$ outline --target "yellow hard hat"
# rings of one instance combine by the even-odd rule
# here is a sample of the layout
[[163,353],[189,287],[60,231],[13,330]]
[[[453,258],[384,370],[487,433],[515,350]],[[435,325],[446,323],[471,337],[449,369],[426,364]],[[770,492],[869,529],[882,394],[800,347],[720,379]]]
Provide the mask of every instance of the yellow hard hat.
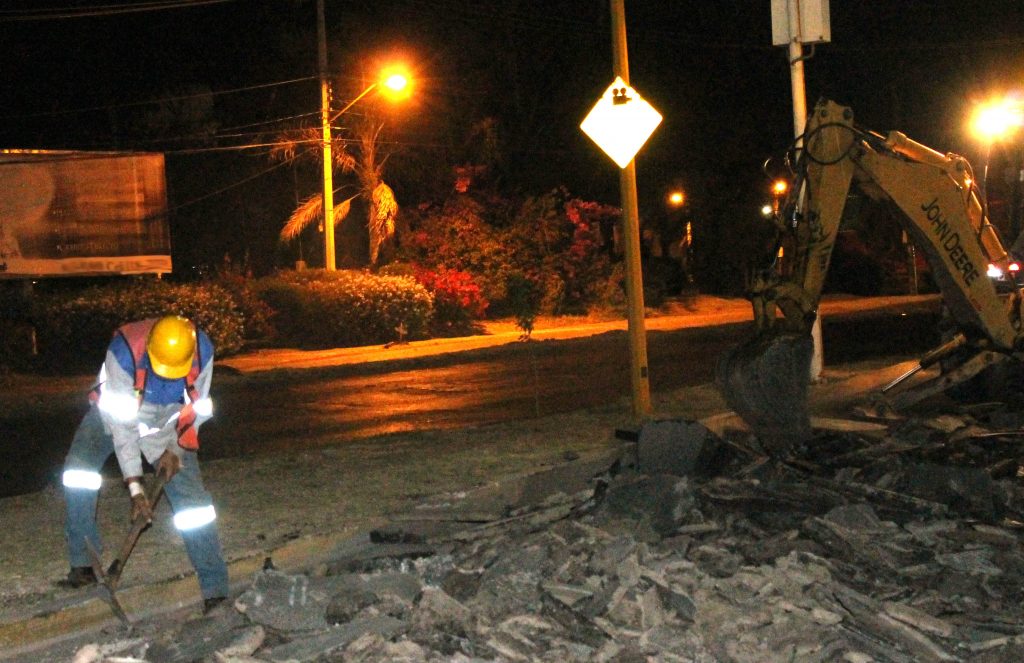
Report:
[[189,372],[192,365],[197,342],[195,327],[188,319],[178,316],[165,316],[154,325],[149,334],[147,341],[147,351],[153,371],[162,378],[175,379],[185,377]]

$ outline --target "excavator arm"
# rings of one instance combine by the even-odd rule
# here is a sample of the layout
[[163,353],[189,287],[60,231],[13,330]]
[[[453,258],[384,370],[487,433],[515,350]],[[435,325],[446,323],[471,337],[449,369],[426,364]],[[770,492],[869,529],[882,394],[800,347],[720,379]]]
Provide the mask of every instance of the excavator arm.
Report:
[[784,274],[773,261],[756,275],[749,292],[754,311],[755,336],[720,360],[716,380],[728,403],[743,417],[770,451],[782,451],[811,436],[806,401],[812,346],[810,336],[846,202],[852,187],[898,211],[896,218],[926,257],[958,334],[922,359],[922,366],[956,355],[965,366],[915,394],[902,394],[897,404],[904,406],[973,376],[992,363],[1010,358],[1021,348],[1021,292],[1013,292],[1005,303],[986,274],[989,263],[1007,269],[1010,258],[995,229],[986,219],[968,162],[961,156],[939,153],[895,131],[883,136],[856,127],[850,109],[830,101],[821,101],[808,119],[803,148],[796,161],[795,180],[776,224],[780,231],[775,249],[784,241],[791,244],[791,265]]

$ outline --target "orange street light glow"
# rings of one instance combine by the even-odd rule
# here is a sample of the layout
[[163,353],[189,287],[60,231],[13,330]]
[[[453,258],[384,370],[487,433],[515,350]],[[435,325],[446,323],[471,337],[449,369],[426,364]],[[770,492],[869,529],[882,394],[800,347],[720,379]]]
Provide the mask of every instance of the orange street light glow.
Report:
[[1009,135],[1024,124],[1024,107],[1020,102],[1009,99],[1004,99],[978,107],[974,114],[972,121],[972,128],[975,135],[984,140],[990,142],[998,140]]
[[788,182],[782,179],[774,181],[772,189],[774,194],[780,196],[786,193],[788,189]]
[[674,191],[669,194],[668,199],[669,204],[673,206],[678,207],[683,205],[685,201],[685,194],[680,191]]
[[395,92],[399,92],[405,89],[408,84],[408,79],[403,75],[395,73],[387,77],[384,81],[384,86]]
[[385,96],[393,101],[403,100],[408,98],[411,94],[411,81],[403,66],[399,65],[395,65],[385,68],[381,73],[381,77],[375,85],[379,85],[379,91]]

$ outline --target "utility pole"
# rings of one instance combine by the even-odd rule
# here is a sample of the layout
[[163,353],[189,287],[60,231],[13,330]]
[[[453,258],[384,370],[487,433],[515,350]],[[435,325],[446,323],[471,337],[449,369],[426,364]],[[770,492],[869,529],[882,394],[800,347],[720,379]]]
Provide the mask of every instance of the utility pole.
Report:
[[[773,45],[788,45],[788,59],[790,68],[795,146],[799,149],[802,145],[807,113],[804,73],[804,61],[808,58],[803,55],[803,43],[812,43],[812,47],[817,43],[830,41],[829,0],[771,0]],[[812,327],[813,352],[810,368],[810,381],[819,381],[823,365],[823,351],[820,314],[817,314]],[[804,192],[796,192],[801,198]]]
[[[634,417],[641,418],[651,415],[651,407],[646,340],[639,233],[639,220],[635,162],[631,160],[620,172],[620,186],[623,215],[624,245],[628,317],[628,332],[630,345],[631,367],[632,409]],[[629,79],[624,0],[610,0],[611,7],[614,73],[628,85]]]
[[323,187],[324,245],[325,269],[329,271],[336,271],[334,228],[333,177],[333,163],[331,141],[330,95],[324,11],[324,0],[317,0],[318,61],[321,90],[321,108],[323,151]]
[[[788,47],[788,57],[790,66],[795,148],[801,149],[803,141],[802,137],[805,129],[807,113],[804,72],[804,61],[803,46],[800,40],[800,0],[789,0],[788,11],[791,30],[793,34]],[[811,332],[813,347],[813,352],[810,367],[810,379],[812,383],[819,381],[823,367],[823,348],[820,313],[816,312]]]

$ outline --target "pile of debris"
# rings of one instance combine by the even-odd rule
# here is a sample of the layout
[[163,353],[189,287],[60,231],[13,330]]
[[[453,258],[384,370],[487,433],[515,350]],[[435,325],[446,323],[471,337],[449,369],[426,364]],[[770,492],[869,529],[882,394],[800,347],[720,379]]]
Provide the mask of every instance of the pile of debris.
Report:
[[1024,661],[1024,484],[1020,462],[1024,448],[1024,414],[981,407],[927,420],[907,420],[882,434],[824,433],[784,461],[766,458],[747,434],[718,438],[698,423],[671,421],[648,424],[616,463],[582,485],[551,476],[522,487],[501,513],[486,513],[472,495],[448,496],[449,504],[432,503],[410,519],[351,542],[309,575],[288,575],[268,566],[230,607],[168,633],[80,650],[78,661],[428,661],[844,661],[849,662]]

